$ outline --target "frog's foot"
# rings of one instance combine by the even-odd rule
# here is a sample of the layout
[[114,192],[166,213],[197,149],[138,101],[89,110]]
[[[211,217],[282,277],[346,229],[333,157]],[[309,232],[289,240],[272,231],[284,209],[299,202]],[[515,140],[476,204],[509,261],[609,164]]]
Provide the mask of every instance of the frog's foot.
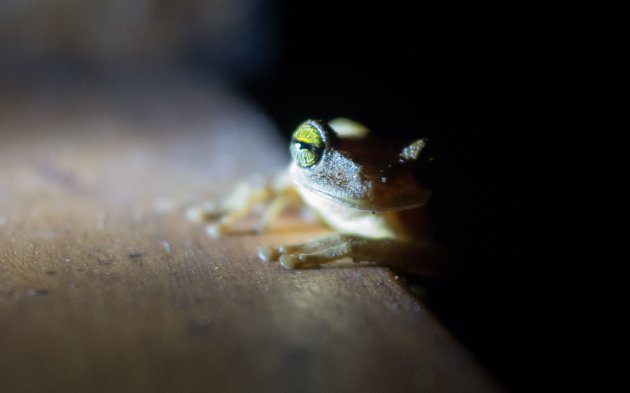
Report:
[[[219,237],[232,231],[239,220],[253,211],[256,207],[267,204],[276,196],[277,192],[270,184],[262,179],[257,179],[239,183],[232,193],[222,200],[218,202],[211,201],[191,206],[185,213],[187,220],[194,222],[203,222],[214,221],[206,227],[207,234],[212,237]],[[271,217],[265,221],[272,221],[273,217]],[[280,209],[275,207],[274,212]]]
[[345,234],[336,234],[313,240],[299,244],[287,245],[283,245],[276,247],[261,247],[259,250],[259,257],[264,261],[269,261],[278,260],[283,267],[290,269],[312,267],[336,261],[348,257],[353,257],[356,253],[357,248],[361,248],[365,247],[364,243],[370,240],[357,235]]
[[206,228],[206,233],[212,237],[218,237],[233,232],[239,221],[254,211],[262,210],[262,217],[255,229],[259,232],[267,231],[273,225],[284,210],[294,206],[302,206],[301,200],[290,179],[289,172],[287,169],[271,179],[259,175],[253,176],[246,181],[239,182],[230,194],[217,202],[207,202],[195,205],[187,209],[185,215],[188,220],[194,222],[211,222]]
[[261,247],[259,251],[259,257],[264,261],[278,260],[283,267],[290,269],[314,267],[350,257],[353,261],[371,261],[381,265],[414,274],[427,275],[436,275],[444,272],[445,264],[445,254],[443,249],[435,243],[396,239],[380,239],[368,238],[356,235],[340,233],[299,244],[291,245],[282,245],[278,247]]
[[205,202],[196,204],[187,208],[185,212],[185,216],[188,221],[193,222],[204,222],[213,220],[218,218],[226,212],[218,204],[213,201],[205,201]]
[[206,226],[206,233],[211,237],[220,237],[232,231],[239,220],[251,213],[255,208],[268,202],[273,196],[273,192],[268,188],[262,188],[257,190],[253,190],[250,194],[247,199],[239,201],[239,203],[228,209],[222,209],[218,221]]

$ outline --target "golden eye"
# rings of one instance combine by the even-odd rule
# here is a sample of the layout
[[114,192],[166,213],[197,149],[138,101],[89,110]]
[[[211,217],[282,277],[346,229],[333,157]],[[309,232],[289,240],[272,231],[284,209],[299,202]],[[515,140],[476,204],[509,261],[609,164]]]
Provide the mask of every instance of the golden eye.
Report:
[[320,159],[323,153],[324,147],[324,142],[320,132],[314,125],[307,123],[303,123],[293,134],[290,147],[290,151],[293,159],[300,167],[307,168],[316,164]]

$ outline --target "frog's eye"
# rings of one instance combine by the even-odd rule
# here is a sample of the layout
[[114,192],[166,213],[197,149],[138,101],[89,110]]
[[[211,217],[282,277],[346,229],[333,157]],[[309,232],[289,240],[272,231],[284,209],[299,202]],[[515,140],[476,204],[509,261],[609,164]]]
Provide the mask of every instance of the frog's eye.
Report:
[[293,134],[290,146],[290,150],[292,158],[300,167],[307,168],[311,167],[319,161],[323,153],[325,144],[321,132],[313,125],[307,122],[299,126]]

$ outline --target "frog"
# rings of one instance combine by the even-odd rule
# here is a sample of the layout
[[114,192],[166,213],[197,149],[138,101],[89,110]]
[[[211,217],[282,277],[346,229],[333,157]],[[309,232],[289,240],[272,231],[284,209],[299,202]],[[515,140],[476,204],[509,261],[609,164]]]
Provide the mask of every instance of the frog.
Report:
[[274,177],[249,180],[238,185],[233,192],[220,202],[191,207],[186,213],[190,221],[211,221],[206,228],[208,236],[219,237],[233,232],[237,222],[260,206],[264,208],[256,229],[260,232],[271,231],[277,219],[284,210],[291,207],[306,207],[333,230],[332,234],[314,238],[302,243],[259,247],[258,256],[265,262],[277,261],[286,269],[314,268],[345,259],[388,267],[396,270],[419,275],[435,275],[441,272],[441,266],[446,258],[444,250],[431,236],[431,226],[426,206],[432,194],[431,173],[436,156],[430,151],[428,138],[419,138],[401,145],[373,135],[367,127],[360,123],[346,118],[338,118],[327,122],[309,119],[301,123],[293,132],[289,146],[291,161],[287,168]]

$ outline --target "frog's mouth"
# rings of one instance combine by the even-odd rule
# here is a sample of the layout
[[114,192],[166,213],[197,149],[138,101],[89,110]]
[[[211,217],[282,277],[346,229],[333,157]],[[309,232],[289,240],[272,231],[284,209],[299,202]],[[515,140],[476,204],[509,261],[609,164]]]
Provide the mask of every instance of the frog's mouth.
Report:
[[340,192],[336,193],[332,193],[321,188],[310,185],[305,184],[296,179],[296,184],[298,185],[298,189],[314,194],[317,196],[324,198],[331,202],[348,207],[353,208],[364,210],[370,210],[370,208],[365,206],[360,203],[360,199],[353,198],[346,195]]
[[333,204],[350,208],[380,213],[418,208],[425,205],[431,193],[427,192],[423,198],[411,198],[411,196],[407,196],[400,199],[391,196],[390,194],[382,195],[383,190],[377,191],[372,188],[370,184],[366,184],[361,193],[356,197],[349,192],[348,188],[342,187],[334,187],[333,190],[340,190],[337,192],[331,192],[325,188],[311,184],[307,184],[298,177],[294,181],[299,192],[308,199],[310,194]]
[[[358,198],[352,196],[344,193],[345,189],[337,188],[343,191],[333,193],[319,187],[303,183],[296,179],[295,182],[299,191],[305,199],[309,199],[311,204],[317,205],[322,203],[321,198],[328,202],[327,208],[332,208],[335,204],[339,207],[343,207],[379,213],[401,210],[399,206],[387,204],[382,201],[377,206],[370,193],[369,190]],[[415,206],[404,207],[411,208]]]

